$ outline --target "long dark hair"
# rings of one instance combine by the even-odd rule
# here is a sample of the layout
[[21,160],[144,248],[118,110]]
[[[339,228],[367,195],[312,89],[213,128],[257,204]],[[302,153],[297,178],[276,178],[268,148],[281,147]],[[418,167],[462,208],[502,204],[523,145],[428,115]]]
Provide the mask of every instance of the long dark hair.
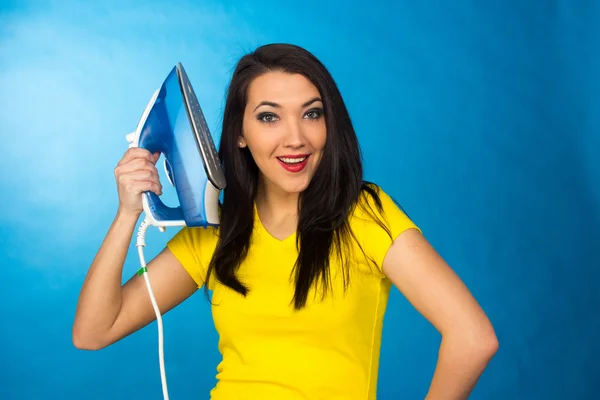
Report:
[[[236,276],[237,269],[248,253],[254,220],[254,202],[256,196],[259,170],[248,149],[240,149],[237,144],[242,132],[242,123],[250,83],[258,76],[270,71],[278,71],[301,74],[311,81],[320,93],[323,101],[326,124],[326,142],[320,163],[309,185],[299,198],[299,218],[296,240],[296,245],[299,253],[294,270],[295,292],[293,299],[294,309],[304,308],[311,287],[320,281],[325,293],[330,285],[330,257],[334,256],[343,261],[349,253],[348,240],[354,237],[347,220],[362,193],[371,195],[380,210],[381,206],[376,186],[363,180],[362,158],[358,141],[349,114],[336,84],[327,69],[313,54],[298,46],[286,44],[271,44],[260,47],[253,52],[242,57],[235,68],[228,90],[223,119],[219,150],[219,155],[224,167],[227,185],[223,192],[218,243],[207,271],[205,291],[212,274],[223,284],[245,296],[249,290]],[[348,286],[349,268],[344,268],[344,287]]]

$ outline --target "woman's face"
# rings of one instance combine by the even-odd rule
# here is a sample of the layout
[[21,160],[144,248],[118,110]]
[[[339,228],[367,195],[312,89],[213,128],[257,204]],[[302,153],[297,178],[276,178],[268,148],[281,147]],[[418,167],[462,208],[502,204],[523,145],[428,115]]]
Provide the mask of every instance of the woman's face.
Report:
[[302,192],[309,184],[319,164],[326,139],[326,127],[322,102],[319,91],[304,75],[281,72],[268,72],[256,78],[249,87],[248,97],[243,120],[242,137],[238,138],[238,145],[249,149],[261,173],[261,180],[267,191],[276,190],[289,194]]

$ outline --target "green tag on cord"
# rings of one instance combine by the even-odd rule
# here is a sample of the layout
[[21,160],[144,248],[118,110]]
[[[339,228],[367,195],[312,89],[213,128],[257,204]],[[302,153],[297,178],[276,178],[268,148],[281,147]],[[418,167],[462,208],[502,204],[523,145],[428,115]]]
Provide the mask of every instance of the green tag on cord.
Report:
[[138,277],[139,276],[143,275],[143,273],[147,272],[147,268],[145,267],[140,268],[137,272]]

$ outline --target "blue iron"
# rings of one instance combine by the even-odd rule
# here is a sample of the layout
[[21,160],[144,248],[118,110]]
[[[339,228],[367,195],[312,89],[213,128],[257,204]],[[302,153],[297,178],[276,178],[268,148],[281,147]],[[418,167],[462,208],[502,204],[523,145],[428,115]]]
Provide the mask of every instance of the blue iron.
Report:
[[149,192],[143,193],[143,208],[148,222],[163,231],[169,226],[181,226],[196,227],[219,226],[219,214],[218,199],[221,191],[226,185],[223,169],[203,113],[188,77],[180,62],[171,71],[159,89],[154,93],[145,110],[135,132],[126,136],[130,147],[141,147],[152,153],[161,152],[165,158],[164,167],[169,182],[175,187],[180,205],[176,207],[167,207],[156,194]]
[[147,228],[152,225],[164,232],[168,226],[179,226],[198,227],[219,226],[219,193],[226,185],[223,169],[202,111],[187,75],[182,65],[178,63],[172,70],[160,87],[153,95],[142,116],[135,132],[127,135],[129,147],[141,147],[152,153],[161,152],[165,158],[164,166],[168,181],[175,187],[180,204],[178,207],[168,207],[161,201],[160,197],[151,192],[144,192],[142,198],[145,217],[138,230],[136,246],[139,254],[141,267],[138,273],[145,281],[158,324],[159,340],[159,359],[163,396],[163,400],[169,400],[164,357],[164,345],[161,313],[155,298],[149,276],[143,250]]

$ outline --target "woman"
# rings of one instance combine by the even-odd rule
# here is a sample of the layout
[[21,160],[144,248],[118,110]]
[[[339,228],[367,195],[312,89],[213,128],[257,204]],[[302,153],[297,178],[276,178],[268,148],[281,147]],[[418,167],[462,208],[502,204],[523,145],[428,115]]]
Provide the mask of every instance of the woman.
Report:
[[[312,54],[294,45],[267,45],[242,58],[234,72],[227,96],[219,151],[228,183],[223,195],[221,222],[219,229],[183,228],[148,266],[149,276],[162,314],[167,312],[202,288],[212,291],[213,314],[223,358],[217,369],[218,383],[211,393],[213,399],[374,399],[376,395],[382,323],[391,284],[398,288],[423,316],[435,326],[442,336],[439,358],[427,399],[466,399],[498,346],[491,323],[467,289],[421,234],[418,228],[380,187],[363,181],[359,145],[344,102],[329,72]],[[158,156],[137,148],[129,149],[115,169],[120,202],[118,213],[83,284],[73,329],[74,346],[84,349],[102,349],[150,323],[155,317],[143,280],[136,275],[121,287],[122,267],[140,211],[142,191],[162,192],[155,165]]]

